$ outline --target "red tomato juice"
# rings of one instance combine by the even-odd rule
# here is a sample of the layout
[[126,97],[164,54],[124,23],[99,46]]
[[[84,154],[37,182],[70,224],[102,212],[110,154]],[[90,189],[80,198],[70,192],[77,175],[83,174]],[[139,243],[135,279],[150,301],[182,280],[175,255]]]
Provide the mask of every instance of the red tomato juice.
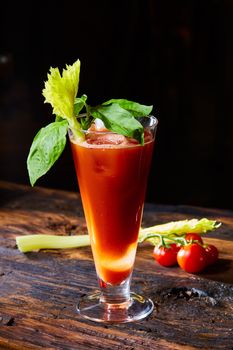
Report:
[[125,280],[130,274],[133,268],[136,252],[138,235],[141,223],[147,180],[153,149],[153,141],[151,136],[150,141],[145,143],[143,147],[132,140],[124,144],[117,145],[101,144],[90,144],[86,141],[80,144],[75,143],[71,139],[71,145],[85,216],[90,237],[92,250],[98,277],[103,281],[113,285],[118,284]]

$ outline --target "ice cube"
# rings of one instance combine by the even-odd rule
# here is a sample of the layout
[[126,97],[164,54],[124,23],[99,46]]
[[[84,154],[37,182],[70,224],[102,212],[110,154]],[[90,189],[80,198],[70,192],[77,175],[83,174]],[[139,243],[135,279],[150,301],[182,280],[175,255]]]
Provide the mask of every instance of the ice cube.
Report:
[[91,144],[100,145],[117,145],[126,144],[127,142],[126,138],[122,135],[112,133],[108,132],[104,133],[95,133],[89,132],[86,137],[86,139],[87,143]]
[[101,130],[105,129],[105,126],[102,120],[98,118],[95,119],[95,124],[96,130]]
[[89,131],[97,132],[99,131],[103,132],[102,131],[104,132],[105,130],[106,132],[109,131],[105,126],[102,120],[98,119],[97,117],[94,122],[93,122],[88,130]]

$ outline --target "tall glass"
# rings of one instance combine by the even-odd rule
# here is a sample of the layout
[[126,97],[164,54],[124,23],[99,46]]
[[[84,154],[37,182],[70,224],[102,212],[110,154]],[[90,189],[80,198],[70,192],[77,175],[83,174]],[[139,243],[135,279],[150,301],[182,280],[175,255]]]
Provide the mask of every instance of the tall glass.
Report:
[[77,310],[82,316],[88,319],[99,322],[129,322],[142,319],[150,314],[153,309],[153,302],[130,291],[130,284],[135,258],[139,231],[142,217],[147,181],[152,155],[157,125],[157,119],[152,116],[139,119],[144,127],[145,142],[143,146],[138,144],[135,140],[114,133],[103,131],[86,131],[86,141],[77,144],[70,133],[70,137],[72,152],[88,230],[90,237],[91,245],[100,291],[82,298],[78,301]]

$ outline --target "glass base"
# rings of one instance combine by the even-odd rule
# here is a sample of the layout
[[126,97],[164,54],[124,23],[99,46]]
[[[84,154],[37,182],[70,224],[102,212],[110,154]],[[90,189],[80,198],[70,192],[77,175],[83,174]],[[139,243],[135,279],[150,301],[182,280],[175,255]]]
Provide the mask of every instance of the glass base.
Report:
[[85,296],[80,299],[76,307],[79,314],[83,317],[92,321],[98,322],[113,323],[124,323],[136,321],[144,319],[146,317],[153,311],[154,307],[152,300],[143,297],[132,292],[130,294],[130,299],[122,303],[117,304],[109,303],[102,301],[102,294],[103,293],[99,292],[94,294]]

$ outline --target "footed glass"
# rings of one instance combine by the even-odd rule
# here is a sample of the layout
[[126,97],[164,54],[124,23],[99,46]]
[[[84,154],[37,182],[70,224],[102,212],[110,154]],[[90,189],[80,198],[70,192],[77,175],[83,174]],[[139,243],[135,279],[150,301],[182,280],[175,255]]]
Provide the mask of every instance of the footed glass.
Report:
[[130,291],[131,278],[135,259],[139,231],[142,217],[147,181],[153,150],[156,130],[158,121],[154,116],[139,118],[144,128],[144,135],[145,141],[144,145],[139,145],[137,141],[105,130],[106,129],[85,131],[85,141],[77,144],[70,133],[71,145],[79,187],[90,239],[99,286],[99,292],[82,297],[77,303],[77,310],[80,315],[93,321],[100,322],[122,323],[140,320],[148,316],[153,310],[153,302],[149,299],[145,298]]

